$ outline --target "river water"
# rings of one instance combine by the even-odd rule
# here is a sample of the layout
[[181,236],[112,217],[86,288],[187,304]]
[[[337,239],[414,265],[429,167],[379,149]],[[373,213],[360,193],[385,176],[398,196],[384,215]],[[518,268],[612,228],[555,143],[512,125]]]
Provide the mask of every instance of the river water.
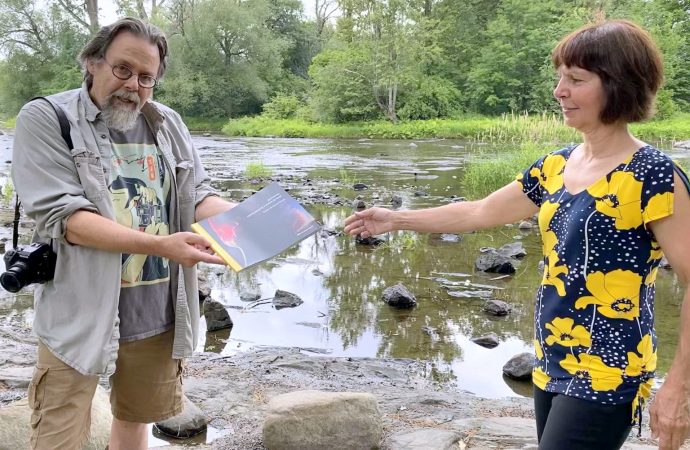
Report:
[[[386,243],[376,248],[359,245],[350,237],[314,235],[278,257],[237,274],[223,267],[205,267],[214,298],[227,306],[234,323],[233,330],[202,335],[197,349],[229,355],[261,346],[297,347],[317,355],[420,359],[426,361],[426,376],[454,383],[460,388],[484,397],[530,395],[530,384],[511,382],[503,377],[501,368],[513,355],[532,350],[532,319],[534,294],[540,280],[540,241],[537,231],[522,231],[512,226],[458,236],[398,233],[384,237]],[[343,219],[352,212],[351,203],[358,196],[368,204],[389,205],[392,194],[401,195],[404,209],[446,204],[454,197],[464,196],[461,181],[466,161],[479,155],[510,150],[447,140],[402,141],[374,140],[330,140],[208,137],[195,136],[195,143],[215,185],[227,199],[240,200],[260,188],[265,182],[253,184],[243,175],[248,164],[260,162],[328,228],[341,228]],[[660,376],[666,372],[674,352],[683,290],[673,272],[661,269],[658,280],[656,305]],[[520,262],[515,275],[503,277],[474,271],[474,262],[482,247],[495,247],[520,240],[528,255]],[[0,294],[0,326],[30,326],[33,315],[30,294]],[[482,312],[483,299],[454,297],[448,291],[488,290],[497,298],[513,305],[513,311],[504,318],[489,317]],[[254,292],[268,300],[278,288],[301,296],[305,303],[295,308],[275,310],[269,302],[246,303],[239,299],[240,292]],[[385,288],[400,282],[416,295],[419,306],[410,310],[395,310],[383,303],[380,295]],[[11,136],[0,136],[0,186],[5,185],[11,157]],[[470,342],[471,338],[492,332],[499,336],[500,345],[490,350]],[[8,226],[10,204],[6,198],[0,238],[12,237]],[[357,192],[351,188],[354,182],[368,184],[368,189]],[[449,289],[443,286],[440,277],[453,286]]]

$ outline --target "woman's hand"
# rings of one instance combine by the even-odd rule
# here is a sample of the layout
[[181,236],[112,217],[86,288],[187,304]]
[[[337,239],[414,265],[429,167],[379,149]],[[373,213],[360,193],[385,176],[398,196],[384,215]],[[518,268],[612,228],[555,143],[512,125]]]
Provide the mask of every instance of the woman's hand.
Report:
[[394,225],[394,218],[395,212],[384,208],[374,207],[353,214],[345,219],[345,226],[344,231],[353,236],[359,235],[363,238],[388,232],[395,230]]
[[688,393],[683,387],[681,383],[676,383],[672,380],[667,380],[661,387],[656,394],[649,409],[650,419],[650,426],[652,433],[652,437],[659,440],[659,450],[678,450],[690,433],[690,407]]

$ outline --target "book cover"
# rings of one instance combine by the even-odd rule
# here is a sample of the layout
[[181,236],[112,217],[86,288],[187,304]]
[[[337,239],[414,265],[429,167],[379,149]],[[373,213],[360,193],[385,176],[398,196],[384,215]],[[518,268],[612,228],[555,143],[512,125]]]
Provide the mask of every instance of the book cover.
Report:
[[273,257],[318,231],[322,227],[307,211],[276,182],[273,182],[246,199],[230,210],[205,219],[191,225],[193,231],[203,236],[210,242],[213,249],[236,272]]

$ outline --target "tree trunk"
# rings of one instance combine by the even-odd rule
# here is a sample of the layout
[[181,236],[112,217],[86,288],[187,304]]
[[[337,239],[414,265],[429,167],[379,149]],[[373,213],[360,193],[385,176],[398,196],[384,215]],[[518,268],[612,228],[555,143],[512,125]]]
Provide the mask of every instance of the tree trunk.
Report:
[[398,119],[397,116],[396,106],[397,96],[397,84],[389,86],[388,93],[388,101],[387,116],[390,121],[396,124]]
[[100,28],[99,24],[98,15],[98,0],[85,0],[85,5],[87,13],[89,20],[89,28],[92,34],[94,34],[98,32]]

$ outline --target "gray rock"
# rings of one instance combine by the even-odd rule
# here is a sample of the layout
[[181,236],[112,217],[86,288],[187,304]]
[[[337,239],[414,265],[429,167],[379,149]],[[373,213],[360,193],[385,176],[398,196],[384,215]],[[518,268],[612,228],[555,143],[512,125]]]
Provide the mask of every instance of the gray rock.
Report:
[[22,388],[28,388],[31,379],[33,374],[33,367],[9,367],[9,368],[0,368],[0,384],[4,384],[11,389]]
[[364,200],[359,199],[355,199],[352,204],[352,208],[355,210],[362,210],[366,208],[366,204],[364,201]]
[[517,380],[530,380],[532,376],[532,371],[534,363],[534,353],[526,352],[517,355],[510,359],[502,368],[504,374],[510,378]]
[[471,341],[483,347],[489,348],[493,348],[499,345],[499,340],[497,334],[493,333],[488,333],[478,337],[471,339]]
[[360,245],[376,246],[380,245],[384,243],[384,240],[374,236],[370,236],[366,238],[363,238],[359,235],[357,235],[355,239],[356,243]]
[[393,194],[390,202],[393,208],[399,208],[402,204],[403,201],[402,196],[401,196],[397,194]]
[[240,300],[246,302],[251,302],[259,300],[261,297],[260,293],[245,291],[244,291],[240,293]]
[[280,309],[290,307],[294,307],[298,306],[303,303],[303,300],[297,295],[287,291],[280,290],[276,290],[273,300],[273,304],[276,309]]
[[518,226],[519,229],[524,230],[530,230],[534,228],[534,224],[530,221],[521,221]]
[[210,296],[211,292],[211,288],[207,278],[205,274],[199,274],[198,279],[198,283],[199,301],[203,301]]
[[688,140],[686,141],[674,142],[673,144],[673,148],[684,149],[690,149],[690,140]]
[[499,255],[504,256],[510,258],[521,258],[526,256],[526,251],[522,243],[523,242],[515,242],[507,244],[500,247],[497,251]]
[[460,235],[456,234],[451,234],[445,233],[440,235],[440,240],[446,242],[460,242],[462,238]]
[[491,315],[496,316],[505,316],[511,311],[512,307],[508,303],[498,300],[493,299],[486,302],[483,308],[484,312]]
[[207,298],[203,304],[203,310],[206,322],[207,331],[214,331],[223,329],[232,328],[233,323],[225,307],[217,301]]
[[457,445],[463,435],[456,431],[431,428],[424,428],[422,429],[416,429],[408,430],[394,434],[387,439],[387,447],[392,450],[456,450],[461,447]]
[[461,432],[469,438],[471,445],[467,446],[468,449],[537,449],[537,440],[535,420],[531,418],[513,417],[470,417],[456,420],[452,422],[452,427]]
[[356,183],[353,185],[353,189],[356,191],[358,191],[368,189],[368,187],[366,184],[360,183]]
[[425,197],[429,195],[426,191],[420,190],[416,191],[415,191],[413,195],[416,197]]
[[188,438],[199,434],[207,430],[207,421],[201,410],[188,399],[185,394],[183,401],[184,401],[184,409],[181,413],[167,420],[155,423],[156,429],[163,434],[169,436],[176,438]]
[[400,283],[387,288],[383,291],[382,298],[388,305],[401,309],[414,307],[417,303],[416,298],[405,286]]
[[511,274],[516,272],[516,270],[512,258],[499,254],[495,249],[491,249],[483,253],[479,256],[475,262],[475,266],[478,270],[492,273]]
[[269,402],[263,429],[263,443],[268,450],[315,450],[330,449],[355,450],[379,448],[383,435],[382,420],[374,395],[367,393],[307,391],[293,392],[276,396]]

